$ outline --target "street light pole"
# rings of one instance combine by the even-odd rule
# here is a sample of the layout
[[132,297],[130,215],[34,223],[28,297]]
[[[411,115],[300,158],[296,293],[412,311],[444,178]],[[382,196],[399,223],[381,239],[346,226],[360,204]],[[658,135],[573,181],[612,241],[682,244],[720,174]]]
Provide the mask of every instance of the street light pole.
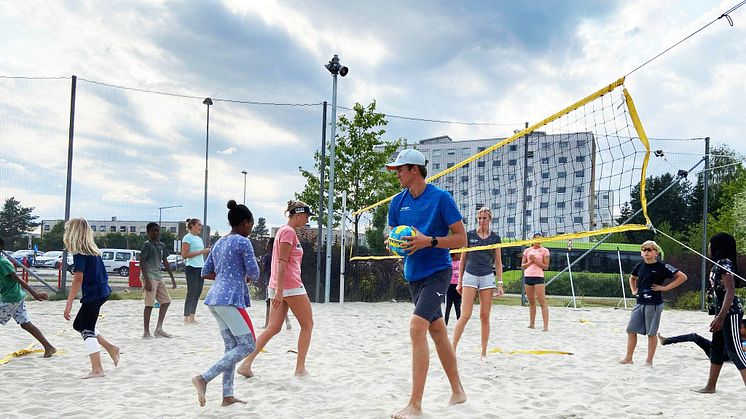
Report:
[[158,207],[159,213],[159,219],[158,224],[159,228],[161,228],[162,216],[162,211],[163,209],[178,208],[182,207],[182,205],[171,205],[173,206],[168,206]]
[[241,173],[244,175],[243,194],[243,205],[246,205],[246,187],[247,175],[247,171],[243,169]]
[[325,66],[332,75],[333,79],[332,113],[331,120],[330,147],[330,155],[329,182],[328,193],[327,216],[327,232],[326,255],[325,286],[325,303],[329,303],[330,299],[331,271],[332,257],[333,229],[333,219],[334,211],[333,207],[334,197],[334,188],[335,148],[336,115],[337,103],[337,75],[346,76],[348,73],[348,68],[340,64],[338,55],[336,53],[333,58]]
[[[205,168],[204,191],[203,218],[202,222],[205,226],[209,225],[207,219],[207,210],[208,188],[208,170],[209,134],[210,106],[214,104],[211,98],[207,97],[203,102],[207,107],[206,120],[206,136],[205,159]],[[203,239],[204,243],[209,243],[208,229],[203,229]]]

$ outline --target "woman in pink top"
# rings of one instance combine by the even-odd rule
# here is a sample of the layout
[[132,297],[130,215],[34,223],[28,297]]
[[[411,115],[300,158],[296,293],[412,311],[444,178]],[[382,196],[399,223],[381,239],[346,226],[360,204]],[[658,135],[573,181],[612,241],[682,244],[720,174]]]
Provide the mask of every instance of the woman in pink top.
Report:
[[447,326],[449,320],[451,307],[454,307],[457,320],[461,317],[461,303],[462,299],[461,295],[457,290],[457,286],[459,281],[460,259],[461,255],[458,253],[451,253],[452,261],[452,277],[446,296],[446,301],[445,322]]
[[[550,255],[549,250],[542,246],[541,243],[534,243],[531,247],[525,249],[522,258],[522,267],[524,270],[524,283],[527,297],[529,302],[530,314],[529,328],[535,328],[536,308],[537,299],[541,309],[543,324],[543,330],[548,332],[549,315],[545,297],[544,272],[549,266],[549,259]],[[539,238],[543,237],[542,232],[535,232],[532,238]]]
[[310,343],[313,326],[313,319],[311,305],[301,278],[301,263],[303,255],[303,250],[295,230],[307,224],[310,216],[313,215],[309,206],[301,201],[290,200],[286,210],[289,217],[288,223],[276,232],[272,256],[272,264],[269,288],[269,296],[272,301],[268,326],[258,338],[255,350],[244,361],[237,371],[248,378],[254,376],[251,368],[254,360],[271,338],[280,332],[284,320],[290,308],[300,325],[300,329],[297,347],[298,351],[295,372],[296,376],[306,375],[305,362]]

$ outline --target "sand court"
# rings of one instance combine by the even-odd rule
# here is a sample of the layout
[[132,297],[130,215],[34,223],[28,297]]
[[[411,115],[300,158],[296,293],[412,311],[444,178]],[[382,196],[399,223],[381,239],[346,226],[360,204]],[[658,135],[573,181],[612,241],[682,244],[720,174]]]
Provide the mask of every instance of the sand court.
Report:
[[[63,354],[45,360],[35,353],[17,358],[0,367],[4,395],[0,400],[2,417],[227,417],[320,418],[349,417],[382,418],[406,405],[410,390],[411,356],[409,338],[410,303],[377,303],[313,304],[315,327],[307,364],[310,377],[293,378],[298,327],[291,315],[294,329],[278,334],[254,363],[254,379],[236,376],[235,395],[249,403],[222,408],[220,378],[208,385],[206,407],[199,408],[190,378],[210,367],[220,356],[224,347],[214,321],[204,305],[198,306],[198,325],[184,326],[179,311],[183,302],[176,299],[163,328],[176,337],[142,340],[142,301],[130,300],[106,302],[98,326],[102,333],[122,347],[121,362],[118,368],[102,353],[106,378],[79,380],[90,368],[81,338],[63,318],[64,301],[26,302],[32,320]],[[447,408],[449,386],[433,348],[423,404],[425,417],[437,418],[506,417],[636,417],[640,416],[685,417],[732,417],[746,408],[743,384],[735,366],[725,363],[716,395],[698,395],[690,390],[705,385],[709,364],[701,350],[692,343],[658,347],[653,368],[644,367],[646,348],[641,338],[633,365],[625,366],[616,363],[624,354],[629,311],[597,307],[586,312],[551,307],[550,332],[528,329],[528,308],[496,305],[492,308],[490,350],[485,364],[479,360],[479,319],[471,318],[458,347],[459,370],[469,399],[465,404]],[[706,336],[710,318],[706,313],[668,310],[663,313],[661,333],[667,335],[696,332]],[[12,321],[0,330],[0,357],[28,346],[34,339]],[[249,312],[256,327],[264,322],[264,302],[255,300]],[[536,350],[570,352],[574,354],[506,354],[501,352]],[[455,321],[453,312],[448,332],[451,337]]]

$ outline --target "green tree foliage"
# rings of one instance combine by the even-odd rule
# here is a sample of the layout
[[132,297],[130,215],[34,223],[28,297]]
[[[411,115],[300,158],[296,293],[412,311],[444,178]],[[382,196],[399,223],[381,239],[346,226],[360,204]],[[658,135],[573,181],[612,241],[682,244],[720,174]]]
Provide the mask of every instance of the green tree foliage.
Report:
[[[708,218],[707,237],[711,236],[717,232],[727,232],[735,237],[741,254],[746,253],[746,170],[743,165],[744,157],[725,146],[719,146],[712,149],[711,172],[708,182]],[[699,251],[703,235],[702,213],[704,190],[703,186],[697,185],[694,190],[691,206],[692,218],[697,220],[696,224],[690,229],[688,236],[688,244]],[[699,179],[704,179],[700,174]]]
[[20,202],[13,197],[9,197],[5,201],[0,213],[0,234],[5,240],[7,249],[9,250],[24,247],[26,242],[23,240],[26,235],[41,224],[35,221],[39,217],[32,214],[34,207],[23,207]]
[[[660,176],[646,178],[645,192],[648,203],[648,214],[653,225],[657,226],[666,221],[670,227],[669,235],[673,232],[685,234],[692,222],[689,218],[690,213],[689,202],[692,188],[691,183],[686,179],[680,181],[659,198],[651,204],[652,200],[663,192],[674,180],[674,175],[666,173]],[[630,216],[641,209],[640,192],[639,182],[631,191],[630,196],[629,208],[623,207],[623,212],[618,221],[623,222]],[[652,231],[632,231],[624,233],[627,243],[638,243],[652,239],[654,235]],[[631,219],[630,223],[637,224],[645,224],[644,215],[640,213]]]
[[64,233],[64,227],[65,223],[64,221],[60,221],[52,227],[51,231],[44,232],[38,242],[40,250],[45,251],[62,250],[64,247],[63,239]]
[[216,232],[210,236],[210,246],[214,245],[220,238],[221,236],[219,232],[218,231],[214,231]]
[[253,228],[251,232],[249,237],[252,239],[259,239],[269,237],[269,231],[266,225],[266,219],[259,216],[257,223]]
[[[744,168],[742,164],[744,157],[730,148],[726,145],[717,145],[710,150],[708,189],[708,213],[713,214],[717,217],[721,214],[721,210],[726,209],[731,202],[735,191],[729,185],[739,178],[743,179],[744,173]],[[704,200],[704,172],[700,172],[697,176],[697,184],[692,188],[691,201],[692,219],[701,219]]]
[[[384,165],[400,145],[401,141],[387,143],[382,139],[387,123],[384,114],[376,112],[376,104],[374,100],[366,107],[358,103],[354,105],[351,119],[344,115],[340,116],[337,124],[338,130],[336,137],[335,156],[335,173],[334,226],[339,225],[341,218],[342,198],[345,191],[347,194],[347,208],[354,210],[363,208],[395,193],[400,189],[394,174],[384,170]],[[326,160],[322,162],[319,151],[315,155],[314,172],[298,168],[306,180],[305,189],[295,197],[306,202],[318,202],[319,182],[318,174],[323,166],[325,173],[324,191],[328,189],[329,160],[327,152]],[[356,243],[362,214],[355,216],[353,220]],[[325,223],[326,219],[320,219],[320,223]],[[375,150],[379,146],[381,150]]]
[[373,210],[373,218],[369,229],[366,234],[366,242],[372,254],[377,255],[384,254],[386,250],[384,245],[385,235],[385,231],[387,224],[388,205],[380,205]]
[[94,236],[94,241],[99,248],[128,249],[140,250],[147,239],[147,237],[132,233],[124,234],[126,233],[107,233],[106,235]]

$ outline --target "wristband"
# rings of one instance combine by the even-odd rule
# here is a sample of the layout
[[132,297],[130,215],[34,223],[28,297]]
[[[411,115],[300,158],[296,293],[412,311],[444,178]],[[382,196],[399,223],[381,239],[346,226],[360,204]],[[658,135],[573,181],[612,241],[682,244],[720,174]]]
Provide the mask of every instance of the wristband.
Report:
[[504,282],[502,280],[498,280],[500,281],[497,281],[498,285],[502,285]]

